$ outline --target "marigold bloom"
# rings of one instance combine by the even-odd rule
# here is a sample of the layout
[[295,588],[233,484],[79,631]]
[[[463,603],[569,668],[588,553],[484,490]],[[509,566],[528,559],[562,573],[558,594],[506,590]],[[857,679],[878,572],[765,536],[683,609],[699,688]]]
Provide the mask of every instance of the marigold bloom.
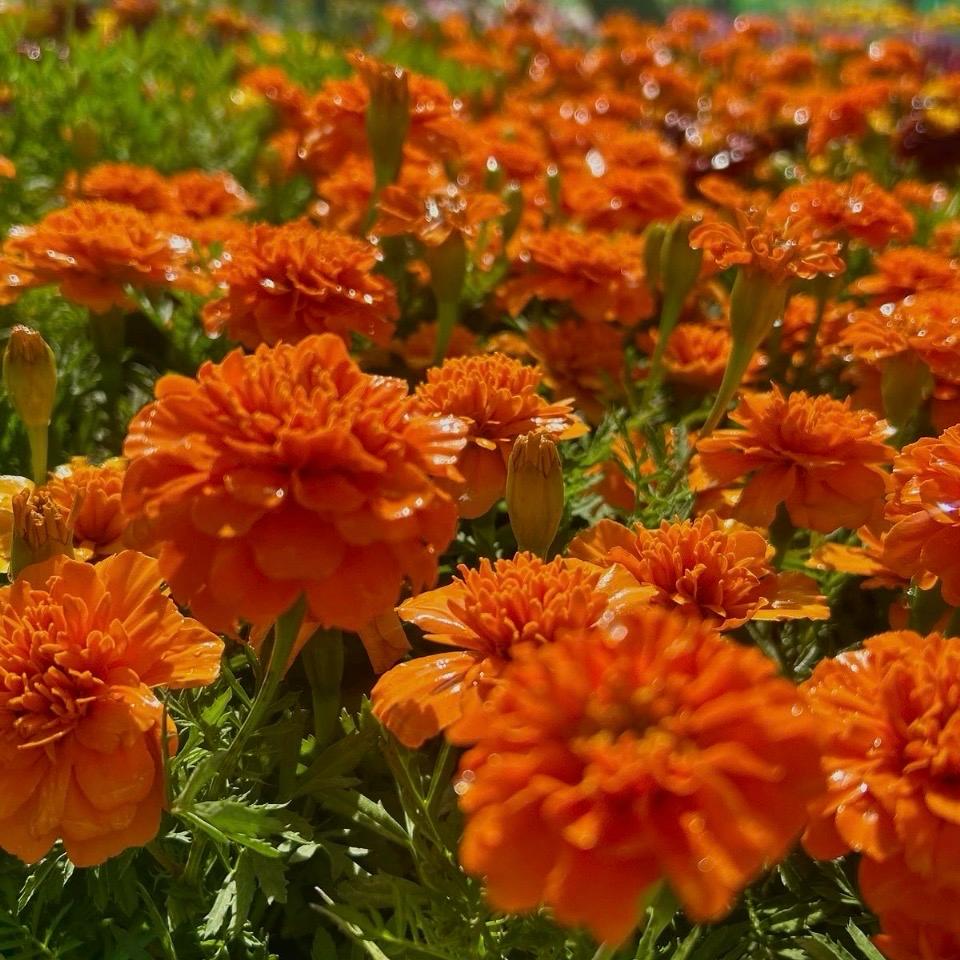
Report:
[[812,156],[817,156],[825,151],[830,141],[844,137],[861,138],[870,130],[871,117],[889,105],[894,92],[893,84],[885,79],[831,92],[818,98],[813,105],[806,150]]
[[571,556],[603,566],[619,564],[642,584],[656,590],[650,602],[715,623],[720,630],[733,629],[750,620],[775,620],[801,618],[828,619],[829,610],[814,581],[800,573],[778,573],[773,564],[774,549],[759,532],[734,521],[722,521],[711,510],[697,519],[673,522],[662,521],[658,529],[646,529],[638,524],[630,528],[607,518],[574,539],[567,550]]
[[196,284],[186,267],[191,246],[186,239],[160,229],[149,216],[131,207],[103,201],[75,203],[51,213],[36,225],[13,227],[4,249],[7,255],[31,274],[33,284],[57,284],[63,296],[95,312],[105,312],[114,307],[129,309],[135,305],[124,289],[127,284],[138,288],[177,285],[193,288]]
[[[394,349],[403,359],[407,366],[414,370],[423,370],[432,364],[439,332],[439,325],[435,322],[428,322],[420,325],[402,342],[394,344]],[[475,354],[479,349],[477,335],[459,323],[453,328],[446,352],[447,358],[451,358]]]
[[155,561],[128,550],[93,566],[63,558],[28,568],[12,585],[0,590],[0,847],[31,863],[44,856],[57,839],[62,839],[68,856],[78,866],[95,865],[129,847],[143,845],[156,835],[164,802],[163,753],[176,751],[176,731],[169,719],[163,730],[164,709],[152,688],[182,688],[210,683],[217,677],[223,642],[195,621],[183,617],[161,590],[161,577]]
[[776,676],[774,666],[758,651],[728,643],[708,624],[649,607],[617,620],[605,631],[569,631],[552,644],[525,653],[507,668],[498,691],[483,712],[483,739],[462,758],[457,789],[467,819],[459,856],[466,871],[484,877],[488,899],[498,909],[519,913],[545,903],[561,924],[585,924],[596,938],[612,945],[621,942],[637,924],[642,893],[663,875],[693,921],[714,920],[726,914],[740,890],[765,866],[783,856],[804,823],[806,799],[817,789],[818,757],[813,729],[792,683]]
[[306,221],[294,221],[278,226],[257,224],[228,246],[216,265],[212,275],[225,290],[224,296],[205,305],[202,319],[209,334],[226,332],[229,337],[252,349],[262,343],[297,342],[311,334],[331,332],[348,341],[351,333],[359,333],[384,346],[391,340],[398,311],[393,284],[372,272],[379,254],[370,244],[343,234],[317,229]]
[[903,448],[894,461],[892,489],[889,494],[885,513],[887,520],[893,524],[884,541],[883,561],[895,572],[906,578],[929,581],[930,576],[939,578],[944,599],[952,606],[960,606],[960,425],[948,429],[937,438],[924,438]]
[[853,293],[882,298],[884,302],[898,301],[912,294],[960,285],[960,264],[955,260],[924,248],[910,246],[890,249],[876,254],[873,261],[876,272],[857,279],[852,286]]
[[821,273],[834,274],[844,271],[844,262],[838,255],[841,244],[835,241],[816,239],[810,219],[799,217],[780,217],[772,210],[766,213],[754,208],[746,211],[735,209],[736,225],[723,221],[708,221],[695,228],[690,235],[690,245],[695,249],[703,249],[720,271],[737,265],[767,275],[778,282],[794,276],[808,280]]
[[362,374],[337,336],[323,335],[271,348],[262,345],[252,356],[235,350],[221,364],[204,363],[195,379],[171,375],[158,380],[155,399],[134,417],[124,446],[128,464],[122,503],[129,517],[143,521],[147,539],[158,544],[160,568],[175,597],[212,628],[227,632],[240,620],[266,626],[305,593],[309,617],[325,626],[357,630],[393,605],[405,578],[419,591],[434,581],[439,554],[455,533],[456,511],[450,497],[436,486],[434,477],[448,474],[463,445],[464,426],[453,417],[424,416],[416,410],[402,380]]
[[514,276],[503,284],[503,297],[510,314],[517,317],[532,299],[566,302],[586,320],[611,321],[632,325],[653,313],[653,301],[644,281],[644,266],[642,256],[642,241],[632,236],[612,236],[600,233],[579,233],[563,228],[554,228],[527,238],[513,269]]
[[487,512],[503,495],[506,483],[506,464],[514,442],[521,435],[538,430],[547,432],[561,440],[583,435],[587,428],[575,417],[569,399],[550,403],[536,393],[544,375],[538,367],[525,365],[502,354],[493,354],[452,358],[427,371],[427,381],[417,388],[415,395],[418,406],[424,413],[454,416],[468,425],[468,443],[456,465],[465,483],[459,487],[458,508],[462,517],[475,518]]
[[[668,379],[704,392],[715,391],[722,381],[732,348],[732,338],[729,329],[715,324],[690,322],[679,324],[670,335],[663,356],[663,366]],[[755,377],[765,360],[758,354],[754,354],[745,376],[749,379]],[[658,340],[658,332],[652,329],[648,336],[652,348]]]
[[172,212],[175,207],[173,191],[165,177],[152,167],[123,163],[100,163],[78,175],[75,171],[68,175],[65,185],[65,192],[70,197],[104,201],[131,206],[145,213]]
[[873,942],[883,954],[891,960],[960,960],[960,934],[936,925],[920,923],[901,914],[891,917],[883,916],[882,921],[882,932],[873,938]]
[[960,803],[956,785],[960,716],[956,709],[956,691],[960,682],[960,639],[897,630],[867,639],[863,647],[820,662],[803,688],[805,699],[823,734],[823,791],[811,806],[811,819],[803,843],[813,856],[832,859],[850,850],[862,853],[861,875],[864,894],[881,912],[888,907],[891,877],[903,904],[935,908],[944,899],[931,896],[936,890],[953,890],[943,921],[960,932],[954,907],[960,888],[960,865],[955,855],[960,839]]
[[228,217],[243,213],[253,208],[255,202],[231,174],[220,171],[189,170],[170,176],[169,184],[175,203],[175,210],[190,218],[199,220]]
[[648,593],[620,569],[605,569],[576,560],[557,558],[548,563],[529,553],[518,553],[513,559],[492,561],[484,558],[474,571],[462,564],[451,584],[409,599],[397,609],[401,619],[421,627],[428,640],[456,650],[417,658],[400,664],[382,676],[372,691],[373,714],[404,744],[414,748],[443,731],[456,743],[472,742],[483,730],[476,725],[476,709],[489,695],[507,663],[525,647],[552,643],[564,630],[592,627],[604,614],[617,614],[644,602]]
[[853,410],[849,400],[840,402],[828,396],[810,396],[800,390],[784,396],[777,386],[769,393],[744,396],[730,418],[744,429],[725,429],[699,441],[700,463],[705,474],[720,485],[747,478],[735,511],[738,519],[763,527],[772,523],[779,504],[784,503],[794,526],[826,533],[841,527],[855,529],[879,518],[887,477],[881,466],[893,459],[894,450],[884,442],[888,432],[885,422],[866,410]]

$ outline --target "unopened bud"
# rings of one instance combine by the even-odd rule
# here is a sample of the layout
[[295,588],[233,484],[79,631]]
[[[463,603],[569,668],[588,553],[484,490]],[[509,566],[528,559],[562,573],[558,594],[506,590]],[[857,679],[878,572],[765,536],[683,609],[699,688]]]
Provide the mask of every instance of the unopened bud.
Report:
[[369,92],[369,102],[366,113],[366,131],[374,166],[376,187],[380,189],[396,181],[402,164],[403,148],[410,122],[410,102],[408,73],[402,68],[383,63],[359,52],[351,58]]
[[676,218],[667,229],[663,237],[660,255],[660,281],[665,294],[676,298],[682,303],[693,288],[698,279],[703,258],[703,250],[690,248],[689,234],[699,223],[699,218],[685,215]]
[[33,564],[42,562],[58,555],[63,555],[73,558],[73,530],[75,518],[79,508],[79,501],[75,502],[72,510],[66,516],[62,509],[48,492],[42,489],[24,489],[12,499],[13,527],[9,575],[13,579],[25,568]]
[[555,538],[563,512],[564,494],[562,469],[555,442],[547,434],[536,432],[520,436],[515,443],[508,462],[506,489],[506,503],[511,525],[519,548],[544,556]]
[[524,198],[521,188],[516,183],[512,183],[507,186],[502,195],[508,209],[501,219],[501,226],[504,245],[513,237],[521,221],[524,207]]
[[887,420],[898,429],[903,428],[918,411],[933,391],[934,385],[934,377],[926,363],[913,353],[907,352],[889,358],[884,364],[881,379],[881,390],[884,412]]
[[659,290],[661,286],[661,254],[664,238],[667,231],[667,225],[658,221],[649,225],[643,233],[644,249],[645,274],[647,286],[652,290]]
[[12,328],[3,359],[3,378],[5,387],[15,411],[27,427],[45,427],[50,423],[56,394],[57,376],[55,360],[52,350],[40,334],[26,326],[19,325]]

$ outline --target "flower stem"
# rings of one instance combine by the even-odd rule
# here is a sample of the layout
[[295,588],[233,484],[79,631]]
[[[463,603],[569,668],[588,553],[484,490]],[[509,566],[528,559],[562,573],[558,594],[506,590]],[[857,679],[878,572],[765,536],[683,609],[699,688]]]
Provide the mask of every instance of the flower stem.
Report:
[[439,302],[437,306],[437,317],[438,327],[434,358],[434,364],[441,364],[446,355],[453,331],[457,324],[459,317],[459,304],[457,300]]
[[40,425],[36,426],[27,426],[27,430],[31,459],[31,467],[32,477],[35,483],[40,484],[45,483],[47,476],[49,429],[49,425]]
[[310,684],[314,729],[317,750],[333,741],[341,704],[341,688],[344,660],[344,649],[342,632],[338,630],[320,630],[315,633],[301,654],[302,662]]

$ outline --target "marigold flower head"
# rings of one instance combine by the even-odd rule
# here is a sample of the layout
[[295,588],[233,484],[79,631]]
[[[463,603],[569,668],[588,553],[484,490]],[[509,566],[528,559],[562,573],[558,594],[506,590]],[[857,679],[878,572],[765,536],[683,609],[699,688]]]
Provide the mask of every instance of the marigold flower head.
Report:
[[514,276],[506,281],[503,287],[504,300],[511,315],[518,316],[532,299],[566,302],[586,320],[611,321],[631,325],[652,314],[653,301],[644,281],[644,266],[642,256],[642,241],[632,236],[612,236],[601,233],[580,233],[564,228],[555,228],[527,237],[513,269]]
[[155,561],[128,550],[93,566],[61,557],[27,569],[13,584],[0,590],[0,837],[2,849],[30,863],[44,856],[56,840],[62,839],[68,856],[78,866],[95,865],[129,847],[143,845],[156,835],[164,802],[163,754],[175,752],[176,733],[153,689],[190,687],[213,682],[218,672],[223,642],[195,621],[185,618],[161,591],[161,577]]
[[483,715],[483,739],[462,757],[457,791],[467,819],[459,856],[466,871],[484,877],[488,899],[498,909],[518,913],[546,904],[561,924],[584,924],[598,940],[619,944],[636,925],[643,891],[663,876],[694,921],[717,919],[728,911],[738,893],[764,866],[782,857],[803,825],[806,799],[816,790],[818,759],[814,731],[795,690],[760,652],[728,643],[708,624],[653,608],[637,610],[599,632],[570,631],[547,646],[524,652],[509,667]]
[[129,462],[122,496],[127,515],[146,524],[145,536],[159,545],[160,568],[175,597],[215,630],[230,631],[241,618],[255,625],[268,625],[305,593],[309,617],[324,626],[358,630],[394,604],[404,579],[418,591],[434,581],[439,553],[455,534],[456,507],[433,479],[449,473],[463,445],[464,426],[454,418],[424,415],[416,410],[402,380],[362,374],[337,336],[323,335],[245,355],[236,349],[221,364],[204,363],[195,379],[170,375],[157,382],[156,399],[133,418],[124,447]]
[[477,708],[489,695],[507,663],[524,647],[550,644],[566,630],[591,627],[607,613],[616,614],[642,603],[649,594],[620,569],[605,569],[576,560],[557,558],[548,563],[533,554],[520,552],[512,560],[481,560],[477,570],[461,565],[451,584],[409,599],[397,609],[401,619],[421,627],[429,641],[458,649],[401,663],[380,678],[372,693],[373,712],[406,746],[415,747],[444,730],[454,742],[465,743],[475,740],[482,730],[476,723]]
[[658,529],[646,529],[638,524],[630,528],[611,520],[602,520],[594,527],[576,537],[567,550],[571,556],[605,566],[618,563],[642,584],[653,588],[655,592],[650,602],[715,623],[720,630],[734,629],[749,620],[775,620],[801,618],[826,619],[830,614],[823,597],[818,595],[815,582],[802,574],[777,572],[773,564],[774,550],[760,532],[733,521],[721,521],[714,512],[710,511],[697,519],[673,522],[662,521]]
[[[852,850],[862,853],[861,876],[864,896],[882,912],[888,905],[888,864],[898,869],[901,903],[909,903],[911,888],[923,898],[923,890],[951,889],[945,922],[959,932],[954,904],[960,888],[960,867],[954,853],[960,840],[960,804],[956,784],[960,760],[956,695],[960,679],[960,639],[898,631],[872,637],[860,648],[820,662],[803,688],[804,697],[823,734],[823,790],[813,804],[804,843],[811,855],[830,859]],[[936,899],[927,898],[929,906],[936,906]]]
[[312,334],[331,332],[346,340],[355,332],[384,345],[390,342],[398,312],[394,288],[388,280],[372,273],[378,257],[376,249],[364,241],[336,232],[318,230],[302,219],[277,226],[258,223],[229,245],[215,265],[213,276],[225,290],[224,296],[205,305],[203,312],[204,325],[211,335],[225,331],[229,337],[252,349],[262,343],[297,342]]
[[894,85],[886,79],[859,84],[851,88],[829,92],[819,97],[812,105],[807,145],[808,155],[817,156],[825,152],[831,141],[844,137],[858,139],[867,134],[871,127],[871,119],[889,105],[894,94]]
[[893,481],[885,511],[886,519],[893,524],[884,541],[883,561],[902,577],[920,580],[931,577],[939,578],[944,599],[952,606],[960,606],[960,426],[953,426],[936,438],[927,437],[903,448],[894,461]]
[[736,210],[736,225],[723,221],[708,221],[695,228],[690,234],[690,245],[695,249],[703,249],[719,270],[735,266],[769,275],[773,279],[781,282],[793,276],[809,280],[820,273],[835,274],[843,271],[844,263],[838,255],[840,245],[836,241],[816,239],[809,218],[780,218],[772,211],[765,214],[756,209],[746,211]]
[[169,177],[169,183],[175,202],[175,210],[190,218],[199,220],[231,217],[253,209],[254,201],[232,175],[221,171],[188,170]]
[[960,960],[960,934],[938,925],[921,923],[900,913],[890,917],[884,915],[881,919],[883,931],[872,940],[884,956],[892,960]]
[[955,260],[931,250],[919,247],[908,246],[890,249],[876,254],[873,261],[876,272],[859,278],[852,286],[854,293],[881,298],[886,302],[894,302],[916,293],[960,286],[960,264]]
[[[413,370],[423,370],[431,365],[436,352],[436,345],[440,327],[436,322],[422,323],[402,342],[394,344],[394,349],[403,359],[407,366]],[[477,335],[461,324],[457,324],[452,330],[446,353],[447,358],[461,357],[477,353],[479,349]]]
[[124,289],[127,284],[138,288],[177,285],[194,289],[197,284],[187,268],[190,246],[186,239],[160,229],[148,215],[131,207],[104,201],[76,202],[51,213],[35,225],[13,227],[4,248],[7,255],[31,274],[33,284],[57,284],[63,296],[98,313],[114,308],[129,309],[135,305]]
[[744,396],[730,418],[744,429],[723,429],[698,442],[701,468],[708,477],[722,485],[746,477],[735,515],[747,523],[765,526],[773,521],[779,504],[784,503],[794,526],[826,533],[841,527],[855,529],[879,518],[887,478],[881,466],[893,459],[894,450],[884,442],[889,428],[871,412],[852,408],[849,400],[839,401],[827,396],[811,396],[800,390],[785,396],[777,386],[769,393]]
[[100,163],[79,174],[73,172],[66,177],[65,192],[69,197],[104,201],[131,206],[145,213],[172,212],[175,208],[174,195],[166,178],[152,167],[123,163]]
[[504,493],[506,482],[506,463],[515,440],[521,435],[538,430],[549,433],[559,440],[582,435],[587,428],[574,415],[569,399],[551,403],[536,393],[544,375],[538,367],[525,365],[502,354],[491,354],[453,358],[427,371],[427,380],[417,388],[415,395],[418,408],[426,413],[453,416],[467,424],[468,443],[457,464],[464,482],[459,491],[458,506],[462,517],[473,518],[485,514]]

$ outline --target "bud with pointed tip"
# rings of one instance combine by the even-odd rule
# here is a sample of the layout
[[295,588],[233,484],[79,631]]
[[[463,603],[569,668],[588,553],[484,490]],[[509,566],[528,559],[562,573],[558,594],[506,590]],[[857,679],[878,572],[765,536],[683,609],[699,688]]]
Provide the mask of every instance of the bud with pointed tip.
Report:
[[667,230],[667,225],[661,222],[652,222],[643,233],[644,246],[643,250],[645,266],[645,276],[647,285],[653,292],[661,289],[661,275],[660,271],[662,246]]
[[519,437],[513,447],[508,463],[506,487],[506,501],[509,518],[519,549],[530,551],[540,556],[545,556],[556,535],[563,512],[564,500],[563,474],[555,441],[544,432],[532,432]]
[[366,112],[366,130],[375,172],[375,184],[377,192],[397,180],[402,164],[403,149],[410,123],[410,109],[409,76],[403,68],[383,63],[363,54],[356,54],[352,60],[369,92],[369,102]]
[[18,325],[12,328],[3,358],[3,380],[13,408],[26,426],[30,446],[33,479],[39,483],[46,479],[48,432],[56,396],[57,376],[55,357],[50,347],[39,333],[26,326]]
[[75,518],[79,508],[79,501],[75,502],[73,508],[67,516],[47,490],[33,488],[23,490],[12,499],[13,527],[9,573],[12,580],[26,567],[62,555],[74,558],[73,531]]

